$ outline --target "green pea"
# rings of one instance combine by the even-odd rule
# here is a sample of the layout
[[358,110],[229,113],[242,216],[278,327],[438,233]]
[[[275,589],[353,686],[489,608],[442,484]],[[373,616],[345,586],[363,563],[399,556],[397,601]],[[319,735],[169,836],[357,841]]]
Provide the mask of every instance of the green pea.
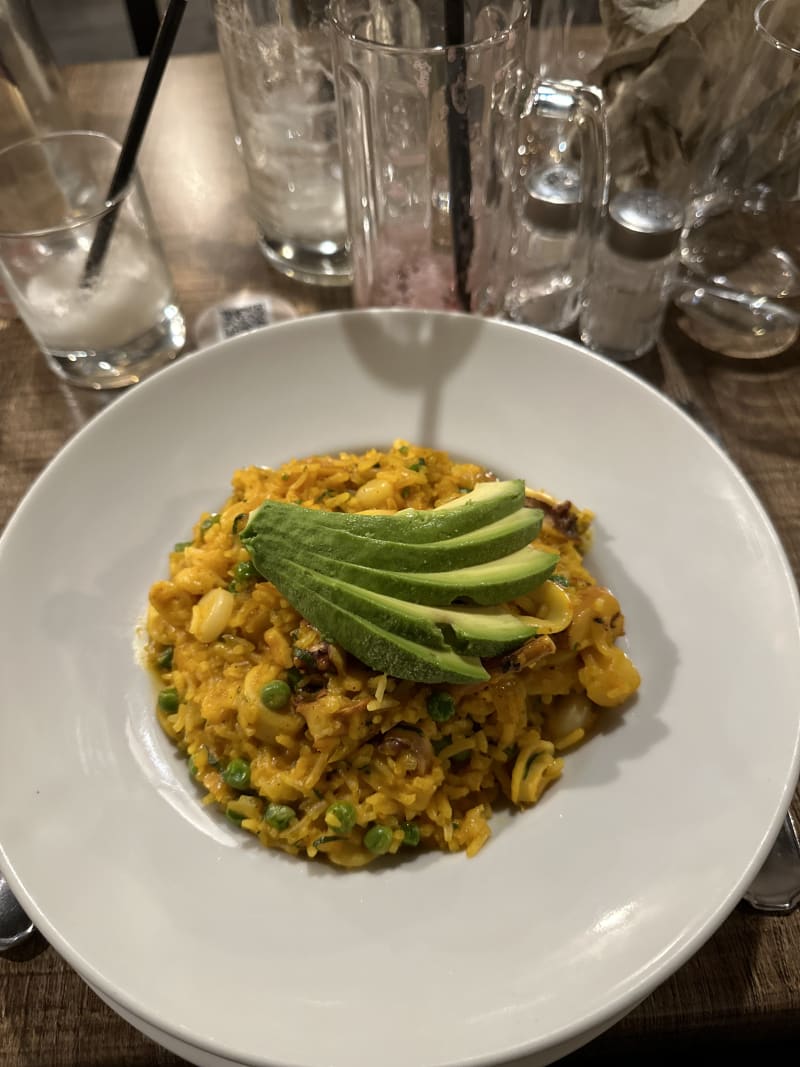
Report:
[[411,847],[415,847],[419,845],[421,838],[421,833],[419,828],[415,823],[402,822],[403,836],[403,844]]
[[222,774],[223,781],[231,787],[240,791],[247,789],[250,784],[250,765],[248,761],[240,758],[235,758],[229,762]]
[[158,667],[162,670],[167,671],[171,670],[173,662],[173,654],[174,650],[173,646],[167,646],[158,654],[156,661]]
[[455,703],[452,696],[448,693],[443,691],[434,691],[428,696],[426,704],[427,710],[431,719],[436,722],[447,722],[455,713]]
[[171,715],[178,711],[180,700],[178,692],[175,687],[167,687],[160,690],[158,697],[158,705],[160,709]]
[[296,815],[294,811],[290,806],[274,803],[269,803],[264,813],[264,819],[270,826],[279,831],[283,831],[287,829],[292,822],[296,820]]
[[226,809],[226,817],[237,826],[240,826],[246,817],[243,813],[227,808]]
[[355,825],[356,821],[356,810],[353,804],[349,802],[335,802],[329,806],[325,815],[325,821],[328,827],[338,834],[345,835],[349,834]]
[[239,583],[244,585],[258,580],[260,576],[252,561],[248,560],[237,563],[233,570],[234,579]]
[[386,853],[389,849],[392,843],[393,837],[393,833],[391,829],[384,825],[377,823],[370,827],[364,835],[363,841],[364,845],[368,850],[377,855]]
[[274,710],[279,710],[285,707],[288,703],[291,697],[292,692],[290,686],[285,681],[277,679],[266,683],[262,688],[260,694],[261,703],[267,708]]

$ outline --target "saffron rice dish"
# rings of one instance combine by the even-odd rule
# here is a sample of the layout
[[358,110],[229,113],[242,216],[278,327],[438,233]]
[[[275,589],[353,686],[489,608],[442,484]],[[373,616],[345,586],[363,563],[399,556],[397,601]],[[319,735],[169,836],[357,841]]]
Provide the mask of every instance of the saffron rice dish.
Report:
[[266,499],[331,511],[389,514],[408,508],[431,509],[495,477],[477,464],[454,461],[445,453],[396,440],[391,449],[294,459],[275,469],[252,466],[233,473],[231,494],[220,510],[199,516],[190,539],[169,554],[169,577],[151,585],[146,624],[148,665],[158,676],[157,716],[166,734],[183,753],[203,804],[218,806],[230,820],[268,846],[304,858],[326,857],[339,866],[358,867],[387,854],[412,855],[425,847],[474,856],[489,839],[492,811],[533,806],[563,773],[566,752],[589,739],[607,709],[623,705],[640,686],[639,672],[617,642],[624,633],[624,616],[615,595],[596,581],[583,562],[591,540],[592,513],[528,484],[525,503],[545,512],[534,546],[559,554],[554,572],[540,586],[505,607],[542,621],[534,636],[510,653],[483,660],[489,679],[471,683],[423,684],[393,677],[366,666],[314,627],[255,569],[240,534],[251,513]]

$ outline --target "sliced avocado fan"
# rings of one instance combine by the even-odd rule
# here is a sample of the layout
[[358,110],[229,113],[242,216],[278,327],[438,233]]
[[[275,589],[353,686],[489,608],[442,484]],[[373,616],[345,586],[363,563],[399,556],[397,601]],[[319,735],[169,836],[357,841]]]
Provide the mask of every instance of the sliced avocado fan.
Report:
[[541,527],[543,512],[525,506],[523,481],[480,483],[475,490],[428,512],[408,509],[391,516],[326,512],[284,502],[266,501],[253,512],[240,536],[257,571],[274,585],[312,625],[370,667],[399,678],[428,683],[475,682],[489,677],[479,657],[509,652],[536,634],[535,622],[498,606],[530,591],[551,575],[559,555],[533,548],[530,543]]

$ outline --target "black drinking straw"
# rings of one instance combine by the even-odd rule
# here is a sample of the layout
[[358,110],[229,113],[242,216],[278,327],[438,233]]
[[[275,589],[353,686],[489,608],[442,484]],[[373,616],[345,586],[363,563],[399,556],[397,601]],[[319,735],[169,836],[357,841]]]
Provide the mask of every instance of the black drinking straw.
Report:
[[[157,34],[122,145],[117,164],[106,197],[106,203],[112,202],[125,188],[132,177],[139,149],[174,41],[187,4],[187,0],[170,0]],[[81,285],[86,287],[92,284],[98,275],[108,248],[119,206],[115,205],[99,222],[85,265]]]
[[454,58],[448,55],[446,65],[446,83],[448,158],[450,186],[450,210],[457,295],[463,310],[470,311],[469,270],[473,247],[474,234],[471,210],[471,160],[470,156],[466,56],[463,48],[466,37],[464,0],[444,0],[445,43],[448,49],[455,48]]

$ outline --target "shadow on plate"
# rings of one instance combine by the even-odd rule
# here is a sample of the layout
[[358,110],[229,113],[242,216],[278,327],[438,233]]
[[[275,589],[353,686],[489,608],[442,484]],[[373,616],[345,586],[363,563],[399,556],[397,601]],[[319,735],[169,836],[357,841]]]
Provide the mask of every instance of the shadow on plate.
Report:
[[[383,312],[373,317],[343,318],[342,327],[356,356],[369,375],[404,391],[421,391],[423,400],[419,418],[419,425],[412,439],[429,447],[442,447],[437,435],[441,399],[449,377],[479,341],[486,320],[466,315],[443,314],[409,317]],[[453,347],[453,319],[458,319],[460,347]]]

